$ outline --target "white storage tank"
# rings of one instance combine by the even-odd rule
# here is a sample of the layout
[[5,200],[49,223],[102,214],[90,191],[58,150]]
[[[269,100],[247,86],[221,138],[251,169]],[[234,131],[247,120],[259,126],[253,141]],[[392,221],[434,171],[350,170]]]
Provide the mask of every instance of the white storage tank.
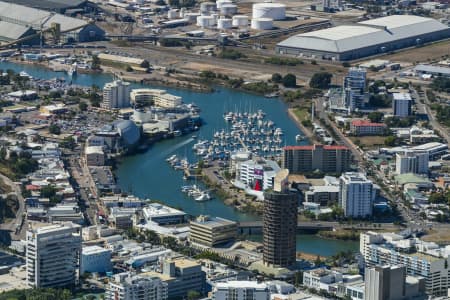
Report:
[[237,5],[233,4],[223,4],[220,9],[221,16],[222,15],[233,15],[237,13]]
[[252,18],[254,19],[265,18],[270,18],[274,20],[282,20],[286,18],[285,13],[286,7],[284,4],[278,3],[255,3],[257,4],[253,4],[252,14]]
[[247,27],[248,25],[248,16],[244,15],[234,15],[232,19],[232,23],[233,27]]
[[209,28],[214,26],[216,22],[215,18],[212,16],[198,16],[197,19],[197,26],[199,26],[203,28]]
[[232,19],[224,18],[220,18],[222,19],[218,19],[217,24],[217,28],[220,29],[231,29],[232,27]]
[[200,11],[202,15],[207,15],[214,11],[216,11],[217,7],[216,3],[212,2],[202,2],[200,5]]
[[184,14],[184,18],[185,18],[190,22],[196,22],[198,17],[201,15],[198,13],[191,13],[187,12],[185,13]]
[[251,28],[257,30],[269,30],[273,28],[273,19],[269,18],[253,18],[251,21]]
[[217,0],[216,3],[217,9],[219,9],[219,11],[221,7],[226,4],[233,4],[232,0]]
[[170,9],[168,12],[168,19],[176,19],[179,15],[178,10],[174,9]]
[[185,8],[181,8],[179,13],[179,17],[182,18],[186,17],[185,16],[186,10]]

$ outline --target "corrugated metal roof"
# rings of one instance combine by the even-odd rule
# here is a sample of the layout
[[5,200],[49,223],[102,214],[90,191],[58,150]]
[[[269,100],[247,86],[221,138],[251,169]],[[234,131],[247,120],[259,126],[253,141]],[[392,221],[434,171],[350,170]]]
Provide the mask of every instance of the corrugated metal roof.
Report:
[[447,26],[433,19],[415,16],[395,15],[357,23],[354,25],[346,25],[295,35],[279,43],[278,46],[284,47],[299,48],[328,52],[334,52],[339,53],[358,49],[369,46],[381,44],[443,30],[448,29]]
[[4,0],[2,1],[30,7],[47,10],[57,10],[73,8],[78,7],[82,4],[87,2],[87,0]]
[[0,18],[1,20],[9,23],[23,25],[27,26],[31,26],[36,29],[40,29],[40,23],[43,22],[43,27],[46,28],[50,27],[52,23],[60,23],[62,31],[67,31],[73,28],[89,24],[85,21],[70,17],[65,16],[60,14],[54,14],[52,17],[50,12],[42,10],[24,6],[0,1]]
[[450,68],[446,67],[436,66],[430,65],[426,65],[420,64],[415,67],[415,71],[418,72],[422,72],[436,74],[442,74],[448,76],[450,76]]
[[3,21],[0,21],[0,41],[10,41],[18,39],[22,37],[27,31],[31,29],[31,28],[26,26],[15,24],[8,23]]

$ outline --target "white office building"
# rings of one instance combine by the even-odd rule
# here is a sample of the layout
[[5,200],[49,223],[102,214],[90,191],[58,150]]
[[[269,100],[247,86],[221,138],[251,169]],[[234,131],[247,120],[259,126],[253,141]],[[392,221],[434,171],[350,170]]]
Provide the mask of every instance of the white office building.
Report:
[[372,207],[375,194],[372,181],[368,180],[364,174],[360,173],[346,172],[340,178],[339,203],[343,209],[346,217],[364,217],[372,215]]
[[130,106],[130,83],[119,80],[112,81],[114,82],[105,84],[103,91],[103,101],[101,107],[105,109],[118,109],[128,107]]
[[131,275],[130,273],[122,273],[114,276],[112,281],[110,281],[105,294],[105,300],[166,300],[168,297],[167,283],[156,277],[151,277],[135,275]]
[[410,94],[408,93],[393,93],[393,99],[392,103],[393,109],[393,115],[399,117],[406,117],[411,115],[412,113],[412,99]]
[[406,274],[411,276],[422,277],[425,279],[425,290],[428,295],[433,297],[447,295],[448,288],[450,288],[450,268],[448,267],[450,264],[450,246],[442,247],[432,242],[425,242],[417,238],[406,238],[400,235],[393,233],[383,233],[367,232],[360,235],[360,251],[366,268],[370,268],[382,265],[397,265],[406,267]]
[[352,112],[359,108],[362,108],[364,105],[365,96],[366,74],[366,69],[357,67],[353,67],[349,69],[348,75],[344,79],[343,89],[345,102],[345,106],[349,112]]
[[411,173],[418,174],[427,174],[428,170],[429,156],[427,152],[409,151],[405,151],[402,153],[396,153],[396,173],[399,174]]
[[165,108],[175,108],[179,106],[183,103],[182,97],[170,94],[166,90],[156,89],[133,89],[130,94],[131,102],[137,105],[144,104],[149,104],[153,103],[153,105],[158,107]]
[[79,269],[81,246],[81,226],[69,222],[65,223],[45,226],[35,228],[31,227],[27,232],[26,239],[27,244],[26,248],[27,282],[28,286],[37,288],[58,287],[68,286],[77,284],[79,277]]
[[185,212],[175,209],[174,208],[157,203],[152,203],[143,208],[143,216],[147,222],[153,222],[159,225],[181,224],[187,222],[187,215]]
[[82,248],[80,273],[83,274],[87,272],[92,273],[104,273],[108,272],[112,270],[111,255],[111,250],[103,248],[99,246],[93,245],[95,246],[86,246]]
[[240,182],[244,184],[246,188],[257,191],[263,191],[267,189],[273,188],[274,179],[276,175],[281,169],[275,161],[270,160],[266,160],[262,158],[254,158],[256,159],[249,160],[242,162],[238,162],[236,169],[236,181]]
[[255,281],[229,281],[227,282],[218,282],[213,289],[213,294],[212,299],[217,300],[270,300],[270,289],[266,283],[259,283]]

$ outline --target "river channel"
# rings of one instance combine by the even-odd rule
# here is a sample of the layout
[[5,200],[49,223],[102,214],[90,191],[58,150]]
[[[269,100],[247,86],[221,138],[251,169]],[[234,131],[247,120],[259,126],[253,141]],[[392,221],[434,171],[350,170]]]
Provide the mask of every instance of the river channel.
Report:
[[[227,111],[250,112],[255,112],[260,109],[267,114],[266,118],[275,122],[275,126],[281,128],[284,133],[284,145],[291,145],[296,144],[295,137],[300,131],[293,120],[289,118],[285,104],[277,99],[272,99],[219,87],[213,93],[202,93],[163,87],[169,92],[182,97],[185,103],[194,103],[201,108],[201,116],[204,123],[200,130],[195,133],[159,142],[151,146],[149,150],[143,153],[123,158],[116,171],[117,181],[122,190],[144,198],[161,201],[171,206],[179,208],[192,215],[208,214],[238,221],[248,221],[260,219],[255,215],[242,213],[230,206],[225,205],[222,200],[217,197],[210,201],[204,202],[198,202],[184,195],[179,188],[184,185],[196,183],[183,181],[181,171],[176,171],[166,162],[166,158],[174,154],[187,158],[193,163],[196,159],[191,148],[196,140],[191,136],[195,134],[200,139],[211,139],[215,131],[226,129],[228,125],[223,118],[223,113]],[[355,250],[359,247],[357,243],[322,239],[312,235],[297,235],[297,250],[327,256],[343,250]],[[56,78],[65,78],[68,83],[71,79],[66,73],[51,71],[40,66],[16,64],[9,62],[0,62],[0,69],[6,70],[11,69],[17,72],[24,71],[36,78],[47,79]],[[112,81],[112,76],[108,74],[79,74],[72,79],[73,84],[84,86],[90,86],[94,84],[102,88],[105,83]],[[139,84],[133,84],[135,88],[144,86]],[[150,88],[153,86],[145,85]]]

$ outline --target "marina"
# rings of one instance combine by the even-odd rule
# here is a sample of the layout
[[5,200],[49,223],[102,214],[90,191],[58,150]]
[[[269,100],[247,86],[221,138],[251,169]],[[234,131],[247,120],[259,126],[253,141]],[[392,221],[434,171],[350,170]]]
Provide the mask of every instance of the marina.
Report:
[[[217,216],[237,221],[251,221],[261,219],[258,215],[238,211],[234,207],[225,205],[220,197],[214,197],[208,201],[196,201],[182,192],[181,187],[194,184],[196,182],[186,182],[178,171],[172,168],[166,160],[172,156],[185,157],[190,161],[194,161],[198,159],[192,148],[197,143],[206,139],[213,139],[214,135],[218,128],[223,128],[227,126],[224,120],[224,112],[235,111],[235,107],[240,107],[239,111],[250,111],[245,107],[254,107],[268,113],[266,118],[277,121],[277,126],[283,129],[286,144],[296,143],[296,135],[303,135],[294,122],[287,114],[285,104],[277,99],[254,95],[223,88],[217,88],[215,93],[200,93],[187,90],[179,90],[171,88],[165,88],[169,93],[180,96],[190,102],[195,102],[201,110],[204,125],[195,134],[195,139],[191,134],[161,141],[152,145],[148,151],[131,156],[123,157],[117,167],[115,174],[119,187],[125,192],[144,198],[148,198],[161,201],[170,206],[181,209],[191,215],[208,215]],[[72,84],[88,88],[94,85],[101,87],[112,80],[112,76],[108,74],[90,74],[80,73],[72,79],[65,73],[48,70],[40,66],[16,64],[11,62],[0,62],[0,68],[5,71],[9,69],[19,72],[23,71],[42,82],[52,80],[56,78],[63,79],[66,84],[72,80]],[[326,239],[312,235],[302,235],[297,237],[297,250],[320,255],[330,255],[350,248],[357,249],[357,243],[351,245],[346,241],[338,241]],[[132,83],[133,88],[147,87],[154,88],[158,87]],[[198,186],[203,190],[207,189],[198,181]],[[308,144],[307,140],[302,140],[299,144]]]
[[282,148],[285,144],[285,139],[283,129],[276,127],[274,122],[266,119],[266,113],[259,109],[257,112],[224,112],[224,119],[226,127],[214,132],[212,140],[201,140],[192,147],[196,155],[205,161],[214,160],[228,160],[233,152],[249,152],[256,156],[274,159],[281,158]]

